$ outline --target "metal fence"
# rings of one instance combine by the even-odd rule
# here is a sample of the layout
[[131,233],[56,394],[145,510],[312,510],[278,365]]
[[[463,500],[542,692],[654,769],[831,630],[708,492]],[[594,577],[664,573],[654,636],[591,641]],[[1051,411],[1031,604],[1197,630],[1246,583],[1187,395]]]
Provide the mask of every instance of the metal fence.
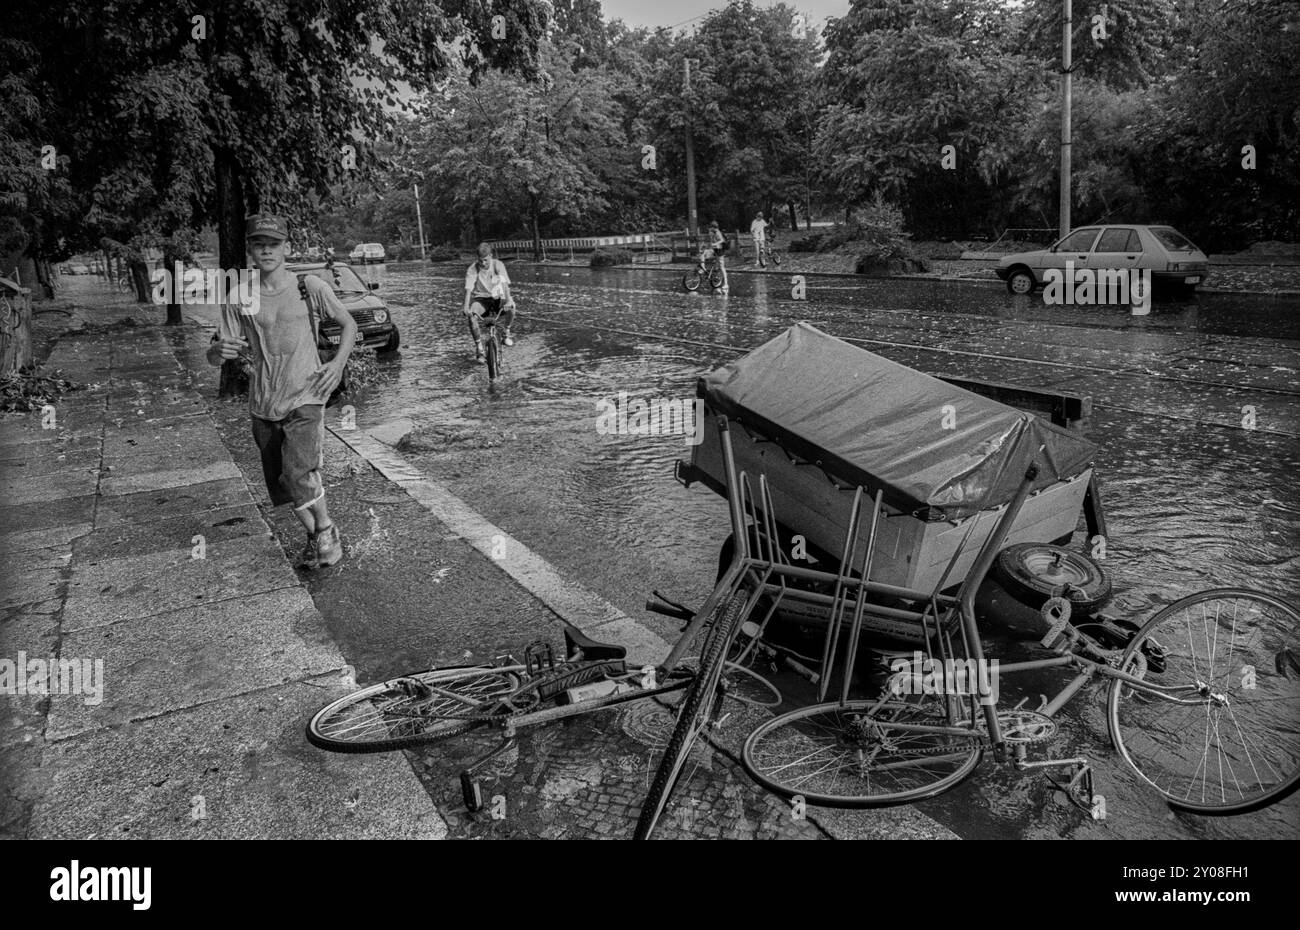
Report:
[[[634,262],[660,261],[670,259],[672,254],[671,238],[680,233],[670,232],[651,232],[616,236],[549,238],[540,240],[543,261],[555,261],[574,260],[577,255],[589,253],[599,249],[625,249],[632,253]],[[532,258],[534,249],[534,241],[530,238],[509,240],[489,240],[498,256],[506,256],[514,258]]]

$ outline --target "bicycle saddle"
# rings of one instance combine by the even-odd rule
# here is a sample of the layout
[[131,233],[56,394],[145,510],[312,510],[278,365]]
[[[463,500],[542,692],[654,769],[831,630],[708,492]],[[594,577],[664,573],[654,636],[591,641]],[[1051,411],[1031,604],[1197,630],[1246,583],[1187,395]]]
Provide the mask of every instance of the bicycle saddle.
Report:
[[626,657],[626,647],[595,641],[573,627],[566,627],[564,632],[566,648],[566,655],[572,656],[577,649],[582,650],[584,660],[618,660]]

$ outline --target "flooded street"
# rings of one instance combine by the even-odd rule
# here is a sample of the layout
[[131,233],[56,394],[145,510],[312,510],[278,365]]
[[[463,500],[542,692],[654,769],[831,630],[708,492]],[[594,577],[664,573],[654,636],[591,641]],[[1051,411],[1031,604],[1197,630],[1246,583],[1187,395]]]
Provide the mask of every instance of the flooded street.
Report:
[[[574,579],[670,640],[678,625],[643,609],[653,588],[687,604],[698,604],[712,588],[719,547],[728,530],[725,503],[700,485],[684,490],[672,477],[673,461],[691,456],[682,437],[601,437],[595,427],[598,400],[615,396],[691,398],[698,376],[743,354],[800,320],[896,361],[930,373],[1006,382],[1092,395],[1094,408],[1088,434],[1101,448],[1096,462],[1110,529],[1105,562],[1117,591],[1110,613],[1144,620],[1159,606],[1206,587],[1244,585],[1300,599],[1300,404],[1300,300],[1211,294],[1173,302],[1157,300],[1149,317],[1132,317],[1126,308],[1044,306],[1040,295],[1012,298],[998,285],[809,276],[806,302],[791,300],[789,275],[732,274],[730,297],[685,293],[680,271],[512,266],[519,312],[504,375],[495,385],[474,361],[467,326],[461,314],[463,267],[397,264],[357,269],[377,281],[403,336],[400,357],[383,363],[384,379],[356,401],[356,426],[363,430],[408,418],[415,430],[398,448],[413,465]],[[963,836],[1246,837],[1294,834],[1300,826],[1300,795],[1261,813],[1218,819],[1173,815],[1122,763],[1106,736],[1102,688],[1092,688],[1065,710],[1052,754],[1091,757],[1111,816],[1097,823],[1056,801],[1046,780],[986,760],[974,778],[921,809]],[[1004,695],[1058,691],[1066,676],[1048,672],[1020,677],[1004,685]],[[1007,661],[1041,653],[993,637],[990,649]]]

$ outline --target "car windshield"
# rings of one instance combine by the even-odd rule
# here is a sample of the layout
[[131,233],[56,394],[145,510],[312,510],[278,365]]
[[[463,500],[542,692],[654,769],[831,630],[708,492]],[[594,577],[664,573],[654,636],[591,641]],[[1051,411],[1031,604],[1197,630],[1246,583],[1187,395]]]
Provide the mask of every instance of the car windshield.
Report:
[[333,290],[340,293],[366,293],[368,289],[351,268],[345,265],[335,265],[329,268],[308,269],[307,273],[317,277],[329,283]]
[[1197,247],[1188,239],[1180,233],[1170,227],[1152,227],[1150,231],[1157,241],[1169,251],[1197,251]]

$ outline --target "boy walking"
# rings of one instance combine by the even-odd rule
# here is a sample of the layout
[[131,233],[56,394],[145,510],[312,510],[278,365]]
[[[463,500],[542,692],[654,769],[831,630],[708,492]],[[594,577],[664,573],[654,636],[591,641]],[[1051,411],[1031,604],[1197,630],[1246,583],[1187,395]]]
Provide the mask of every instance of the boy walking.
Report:
[[751,224],[751,234],[755,251],[755,260],[761,267],[765,267],[763,252],[766,238],[766,230],[770,224],[765,221],[763,214],[760,210]]
[[260,451],[264,477],[273,507],[290,502],[308,537],[302,560],[308,567],[334,565],[344,556],[340,536],[327,511],[321,472],[323,461],[323,407],[341,379],[355,340],[356,324],[324,281],[306,274],[304,284],[315,306],[338,322],[342,330],[338,354],[328,363],[320,363],[311,312],[300,293],[297,277],[284,266],[288,225],[278,216],[254,215],[246,223],[247,251],[257,275],[259,303],[246,312],[228,303],[223,306],[220,326],[206,355],[211,365],[242,357],[251,363],[249,402],[253,436]]

